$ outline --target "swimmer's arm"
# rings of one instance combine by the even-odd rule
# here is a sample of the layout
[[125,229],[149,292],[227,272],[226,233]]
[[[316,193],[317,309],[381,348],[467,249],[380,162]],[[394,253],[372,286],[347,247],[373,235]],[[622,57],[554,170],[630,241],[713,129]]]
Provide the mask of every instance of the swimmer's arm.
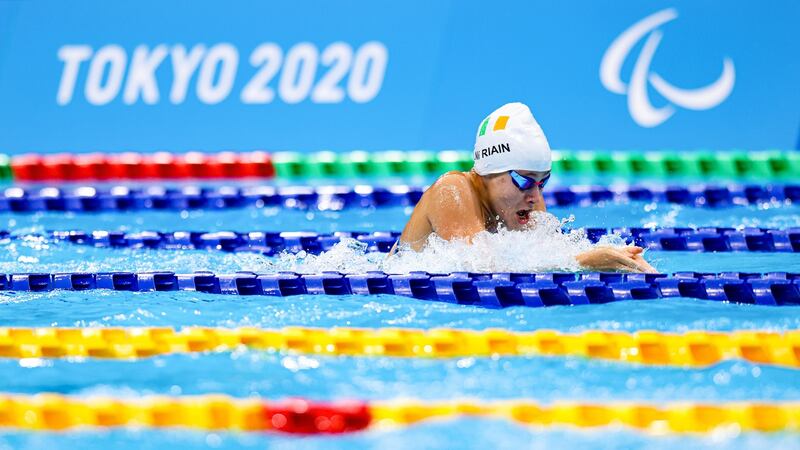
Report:
[[441,183],[431,188],[436,189],[427,216],[433,230],[437,235],[446,240],[465,238],[469,240],[476,234],[486,230],[483,214],[477,195],[473,191],[468,179],[458,175],[452,175],[445,183]]

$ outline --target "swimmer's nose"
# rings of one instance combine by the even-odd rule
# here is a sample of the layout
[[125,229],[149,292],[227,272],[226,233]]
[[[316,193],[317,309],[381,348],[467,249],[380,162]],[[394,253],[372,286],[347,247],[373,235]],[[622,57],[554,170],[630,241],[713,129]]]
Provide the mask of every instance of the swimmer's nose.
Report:
[[536,202],[542,195],[542,190],[536,185],[533,187],[525,191],[525,198],[526,202],[528,202],[532,204]]

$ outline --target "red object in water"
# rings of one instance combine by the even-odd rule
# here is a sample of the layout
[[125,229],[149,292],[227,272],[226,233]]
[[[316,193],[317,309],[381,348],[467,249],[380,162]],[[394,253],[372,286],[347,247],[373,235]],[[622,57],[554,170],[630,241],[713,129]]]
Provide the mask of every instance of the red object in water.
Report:
[[108,157],[110,163],[118,167],[117,171],[122,174],[121,178],[128,179],[134,179],[138,180],[142,179],[157,178],[156,169],[150,162],[145,160],[141,154],[133,152],[125,152]]
[[269,153],[264,151],[254,151],[245,153],[223,152],[216,154],[206,154],[198,152],[190,152],[182,155],[165,152],[146,154],[131,152],[112,154],[93,153],[72,155],[68,154],[45,155],[29,154],[12,157],[11,165],[15,179],[22,181],[33,181],[58,180],[62,181],[95,179],[100,180],[117,180],[122,179],[145,180],[149,179],[226,178],[234,179],[245,178],[272,178],[276,173]]
[[73,156],[73,164],[77,179],[89,179],[106,180],[114,178],[114,173],[109,170],[109,165],[106,156],[100,153],[89,153],[87,154],[77,154]]
[[42,165],[41,167],[42,179],[47,180],[76,180],[81,179],[81,175],[73,163],[73,158],[72,154],[62,153],[58,154],[48,155],[42,158]]
[[234,152],[226,151],[227,152],[222,152],[215,155],[216,161],[220,167],[220,173],[223,178],[242,178],[250,176],[247,171],[247,165],[242,161],[242,156]]
[[11,166],[13,174],[15,180],[26,181],[35,181],[42,180],[44,175],[42,171],[42,164],[41,157],[36,154],[26,154],[22,155],[14,156],[11,159]]
[[225,169],[217,154],[212,155],[208,155],[206,159],[206,163],[205,178],[226,178]]
[[240,172],[242,177],[247,177],[270,178],[274,177],[275,170],[269,153],[264,151],[254,151],[246,153],[240,155],[241,167]]
[[151,178],[158,179],[183,179],[191,177],[189,168],[185,163],[180,155],[175,155],[169,152],[162,151],[147,155],[142,156],[152,168],[152,174]]
[[106,155],[104,156],[107,175],[102,179],[113,180],[118,180],[128,178],[127,170],[128,170],[127,165],[123,163],[119,155]]
[[367,428],[371,422],[371,415],[366,404],[361,402],[317,403],[299,399],[293,399],[277,403],[269,403],[265,405],[264,411],[266,422],[272,430],[288,433],[303,434],[336,434],[359,431]]
[[216,155],[209,155],[199,152],[190,152],[184,155],[185,160],[192,178],[203,178],[207,179],[212,178],[224,178],[223,168]]

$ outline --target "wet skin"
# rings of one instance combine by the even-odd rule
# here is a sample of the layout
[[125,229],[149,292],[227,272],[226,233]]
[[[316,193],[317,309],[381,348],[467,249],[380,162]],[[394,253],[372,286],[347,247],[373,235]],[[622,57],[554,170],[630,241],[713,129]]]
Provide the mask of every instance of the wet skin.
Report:
[[[510,230],[522,230],[529,224],[531,211],[547,211],[540,188],[535,184],[529,189],[522,191],[514,184],[507,172],[482,176],[471,172],[449,172],[438,179],[423,195],[413,212],[400,237],[400,244],[408,244],[414,251],[420,251],[432,232],[446,240],[467,239],[482,231],[494,232],[500,224]],[[611,247],[598,247],[581,254],[576,258],[583,268],[593,270],[614,270],[644,272],[657,272],[642,256],[642,249],[638,247],[615,248]],[[520,174],[540,181],[550,173],[519,170]]]

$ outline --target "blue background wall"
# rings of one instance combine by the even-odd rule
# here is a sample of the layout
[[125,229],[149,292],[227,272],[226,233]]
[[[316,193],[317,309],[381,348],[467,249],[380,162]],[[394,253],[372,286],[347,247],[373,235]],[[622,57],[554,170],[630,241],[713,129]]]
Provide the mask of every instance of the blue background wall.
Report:
[[[0,1],[0,151],[7,153],[72,151],[269,149],[312,150],[471,148],[476,127],[485,115],[508,100],[528,103],[554,147],[570,149],[795,148],[800,117],[800,47],[796,26],[800,21],[800,2],[704,1],[691,0],[598,2],[593,0],[478,2],[404,0],[395,3],[364,1],[226,2],[213,0],[112,2],[94,1]],[[716,107],[698,112],[677,107],[674,116],[656,127],[641,127],[631,118],[625,96],[608,91],[600,81],[599,66],[605,52],[618,36],[640,20],[671,7],[679,17],[656,28],[663,36],[649,68],[674,85],[687,89],[703,87],[719,78],[725,56],[735,65],[735,83],[730,95]],[[296,104],[282,100],[278,86],[288,53],[297,43],[310,42],[320,53],[334,42],[343,42],[355,51],[373,40],[384,46],[388,59],[379,92],[368,102],[355,102],[346,95],[341,102],[322,104],[306,99]],[[193,47],[201,43],[207,48],[228,43],[238,54],[234,84],[225,99],[212,105],[197,98],[198,69],[191,78],[185,100],[176,104],[169,99],[174,77],[169,54],[155,70],[159,101],[125,104],[123,93],[134,51],[139,46]],[[120,45],[128,58],[120,92],[107,105],[90,104],[85,93],[91,59],[80,64],[71,102],[59,104],[56,97],[65,67],[58,50],[67,45],[87,45],[95,52],[107,45]],[[277,92],[274,101],[264,104],[244,104],[239,95],[258,70],[248,59],[259,44],[272,42],[281,49],[285,60],[268,86]],[[627,83],[646,37],[641,38],[628,55],[620,73]],[[650,86],[648,93],[656,108],[670,103]],[[315,86],[329,69],[320,62],[314,74]],[[346,92],[352,64],[338,85]]]

